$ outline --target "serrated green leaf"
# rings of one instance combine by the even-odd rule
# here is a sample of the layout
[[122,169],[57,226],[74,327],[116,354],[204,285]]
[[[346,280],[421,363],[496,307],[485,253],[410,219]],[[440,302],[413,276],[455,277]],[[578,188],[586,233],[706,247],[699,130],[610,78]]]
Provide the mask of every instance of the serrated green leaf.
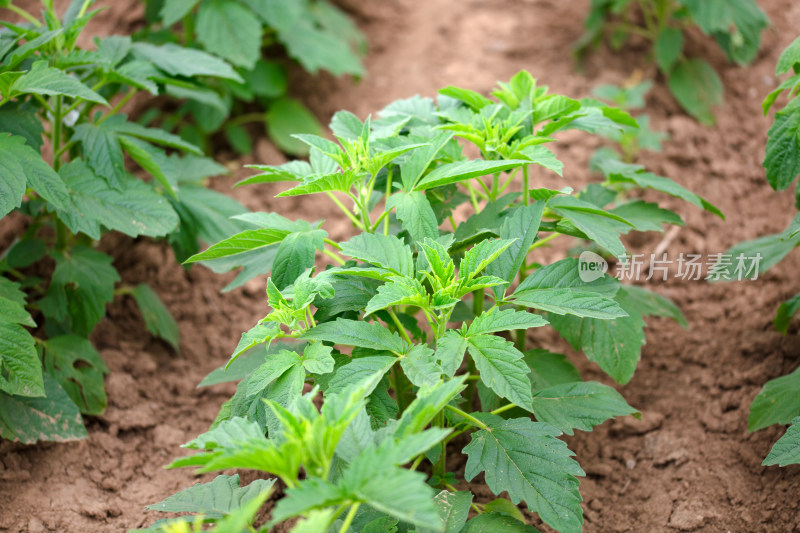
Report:
[[529,146],[514,154],[515,157],[528,159],[532,163],[536,164],[553,171],[561,177],[563,174],[563,164],[555,155],[551,150],[544,146],[540,145]]
[[169,311],[158,296],[148,284],[140,284],[133,289],[132,294],[143,317],[147,330],[152,334],[166,341],[177,351],[179,350],[180,338],[180,334],[177,324]]
[[448,330],[437,342],[436,351],[436,355],[439,360],[443,373],[448,377],[452,378],[460,366],[468,346],[467,339],[462,336],[453,330]]
[[438,382],[441,378],[442,370],[438,363],[434,351],[425,345],[416,345],[400,359],[400,365],[411,383],[418,387],[427,386],[431,386]]
[[797,155],[800,151],[800,100],[793,99],[781,110],[776,113],[774,122],[769,130],[763,167],[766,169],[767,179],[774,190],[785,190],[795,179],[800,172],[800,159]]
[[396,237],[379,234],[364,233],[356,236],[348,241],[341,244],[341,254],[387,269],[401,276],[414,277],[414,264],[411,249],[401,240]]
[[72,248],[70,253],[52,252],[56,264],[46,296],[40,303],[43,312],[47,318],[69,325],[74,333],[87,337],[105,315],[105,305],[113,301],[115,284],[120,281],[119,274],[112,265],[113,258],[93,249],[80,245]]
[[44,130],[42,122],[33,110],[24,110],[16,108],[9,104],[0,109],[0,131],[24,138],[27,145],[33,148],[37,154],[41,153],[41,149],[43,144],[43,136]]
[[560,531],[569,532],[580,532],[583,521],[578,488],[579,480],[574,476],[581,476],[585,474],[572,458],[573,454],[564,443],[556,438],[561,432],[546,423],[534,422],[527,418],[505,420],[495,415],[474,412],[475,417],[488,426],[488,430],[482,429],[473,434],[470,443],[463,450],[468,456],[465,474],[466,480],[471,480],[484,470],[486,482],[495,495],[507,491],[512,502],[525,501],[530,509],[538,513],[545,523]]
[[795,417],[786,432],[775,444],[768,455],[761,465],[767,466],[774,465],[785,466],[789,464],[800,464],[800,417]]
[[[35,345],[34,339],[27,330],[18,324],[4,320],[0,320],[0,372],[0,391],[19,396],[39,397],[44,396],[45,392],[42,376],[42,366]],[[0,419],[4,415],[0,408]],[[0,427],[2,427],[2,421],[0,420]]]
[[567,359],[565,355],[551,352],[544,349],[536,349],[524,352],[524,359],[530,370],[529,375],[534,393],[540,390],[567,383],[572,383],[581,381],[579,372]]
[[25,144],[24,137],[0,135],[0,217],[4,216],[20,205],[27,186],[34,188],[38,193],[55,207],[63,207],[68,200],[65,187],[61,179],[33,148]]
[[302,364],[307,372],[315,374],[325,374],[334,371],[334,360],[331,354],[332,348],[321,343],[310,343],[305,347],[303,355]]
[[380,380],[374,378],[379,378],[386,374],[398,359],[388,356],[366,356],[352,359],[349,363],[343,365],[335,370],[324,392],[327,397],[337,394],[351,387],[365,383],[372,383],[372,390],[367,389],[365,394],[371,394],[377,387]]
[[682,29],[671,27],[664,27],[659,33],[654,42],[654,53],[656,61],[661,71],[665,73],[669,73],[682,54],[683,44],[684,39]]
[[521,329],[527,329],[546,325],[548,323],[541,316],[526,312],[509,309],[502,310],[498,307],[494,307],[488,311],[476,317],[468,327],[466,335],[467,337],[484,334]]
[[468,518],[473,497],[472,493],[468,491],[451,492],[447,490],[443,490],[434,497],[434,502],[440,515],[440,521],[438,529],[427,527],[418,528],[419,533],[432,533],[436,532],[451,533],[460,533]]
[[565,314],[606,319],[627,316],[620,306],[612,298],[617,289],[618,282],[609,276],[604,276],[590,283],[582,281],[579,274],[580,262],[572,258],[566,258],[536,270],[519,285],[511,298],[519,304],[561,315]]
[[[505,239],[516,239],[496,260],[485,268],[488,275],[496,276],[511,283],[515,278],[527,256],[530,247],[536,239],[539,228],[544,207],[544,202],[536,202],[530,205],[517,208],[512,214],[505,219],[500,229],[500,238]],[[495,295],[499,297],[506,287],[499,286],[494,288]]]
[[404,191],[408,192],[413,190],[420,178],[437,157],[445,145],[452,139],[453,135],[451,132],[440,132],[430,140],[430,144],[415,151],[401,166],[401,180]]
[[198,4],[199,0],[165,0],[159,12],[163,24],[167,27],[171,26],[182,19]]
[[443,164],[421,178],[417,183],[413,190],[426,190],[490,174],[509,170],[523,165],[530,162],[523,160],[514,160],[494,161],[475,159],[477,160],[466,160]]
[[277,287],[282,290],[295,282],[300,275],[315,264],[315,252],[324,248],[324,239],[328,233],[320,229],[314,229],[309,231],[293,232],[283,238],[279,245],[273,261],[272,278]]
[[577,228],[584,233],[592,240],[619,258],[624,257],[626,252],[624,247],[619,239],[619,223],[633,227],[626,219],[570,196],[557,196],[550,199],[547,203],[547,207],[557,214],[570,221]]
[[398,277],[379,287],[376,294],[368,303],[364,311],[366,316],[394,305],[410,305],[427,307],[429,304],[429,297],[425,289],[419,281],[413,278]]
[[461,279],[469,279],[474,277],[486,268],[515,242],[509,239],[488,239],[481,241],[465,253],[464,257],[459,265],[459,275]]
[[488,98],[472,90],[450,86],[447,87],[439,90],[439,94],[447,96],[463,102],[476,111],[494,103]]
[[381,351],[389,351],[398,354],[404,353],[405,343],[397,334],[391,332],[379,324],[339,318],[334,322],[322,323],[304,333],[300,338],[304,340],[318,340],[348,346],[353,346]]
[[112,188],[119,189],[124,176],[125,171],[122,148],[115,132],[106,127],[95,125],[91,123],[82,123],[75,128],[72,140],[82,143],[83,154],[88,164],[97,175],[106,179]]
[[251,11],[239,3],[222,0],[208,0],[201,3],[196,16],[196,32],[198,41],[208,50],[212,50],[214,54],[227,60],[232,64],[249,70],[254,67],[261,54],[262,26],[259,20],[253,16]]
[[14,97],[24,94],[53,95],[62,95],[74,98],[78,98],[108,106],[108,101],[75,78],[55,68],[48,67],[46,61],[37,61],[32,65],[31,70],[15,81],[11,88],[10,96]]
[[[337,76],[348,74],[359,76],[363,74],[364,70],[359,59],[352,51],[347,41],[341,38],[326,28],[320,29],[314,25],[312,17],[301,17],[295,21],[292,27],[280,32],[280,40],[285,47],[290,57],[297,60],[307,72],[314,74],[320,69],[326,70]],[[352,30],[348,32],[352,37],[358,30]],[[338,27],[343,29],[343,24],[339,21]]]
[[185,261],[189,263],[200,261],[206,261],[226,257],[264,248],[278,243],[292,233],[287,230],[281,230],[269,228],[263,228],[252,230],[246,230],[230,237],[213,245],[203,252],[196,254]]
[[395,431],[396,438],[403,438],[423,431],[442,410],[449,403],[455,398],[466,388],[464,384],[467,376],[463,375],[447,381],[440,381],[432,387],[422,387],[418,390],[415,398],[402,414]]
[[170,43],[159,46],[143,42],[137,42],[132,45],[132,52],[141,59],[151,62],[158,68],[171,75],[188,77],[201,76],[211,76],[243,82],[242,78],[238,75],[232,67],[224,61],[212,55],[202,51],[183,47]]
[[800,388],[800,367],[790,374],[768,381],[751,404],[748,420],[748,431],[757,431],[773,424],[789,424],[800,412],[800,396],[797,392]]
[[565,383],[538,391],[533,396],[533,413],[538,421],[548,423],[569,435],[573,435],[573,429],[578,429],[584,431],[591,431],[593,427],[612,417],[639,413],[628,405],[620,394],[612,388],[597,382],[590,382]]
[[26,444],[32,444],[38,441],[50,441],[63,442],[86,438],[87,434],[78,408],[53,377],[45,374],[43,382],[45,398],[28,398],[20,396],[11,396],[0,391],[0,437]]
[[60,172],[70,196],[70,203],[63,209],[57,210],[60,219],[75,233],[82,232],[94,239],[100,239],[102,227],[119,231],[131,237],[142,235],[157,237],[165,235],[175,229],[180,220],[167,199],[155,191],[152,186],[140,180],[128,177],[122,184],[121,190],[114,190],[103,180],[94,175],[84,162],[78,159],[61,168]]
[[158,503],[147,506],[146,509],[163,512],[199,514],[208,519],[218,519],[226,516],[272,487],[276,483],[274,479],[266,480],[258,479],[244,487],[240,487],[240,476],[236,474],[231,476],[223,475],[218,476],[210,482],[196,484],[173,495]]
[[409,234],[413,242],[422,242],[427,238],[434,240],[439,237],[438,222],[429,200],[421,191],[413,191],[407,193],[399,192],[391,195],[386,204],[386,210],[396,209],[398,219],[403,227]]
[[514,347],[513,343],[495,335],[480,334],[468,338],[468,350],[480,374],[481,381],[499,395],[526,410],[530,410],[531,400],[531,385],[527,375],[528,369],[523,360],[523,355]]
[[641,355],[641,349],[645,342],[644,328],[646,325],[633,302],[627,300],[624,294],[621,290],[616,299],[619,305],[629,316],[612,319],[583,318],[569,315],[548,315],[551,325],[577,350],[582,350],[590,361],[596,362],[602,369],[618,383],[625,384],[631,379]]
[[294,138],[294,134],[304,133],[318,135],[322,135],[322,127],[314,115],[298,101],[287,97],[282,97],[272,102],[265,116],[268,135],[278,148],[287,153],[299,156],[308,155],[308,149],[307,145]]
[[532,526],[527,525],[504,513],[494,512],[488,512],[478,515],[467,523],[465,528],[461,530],[461,533],[540,533],[537,529]]
[[624,218],[633,225],[633,229],[620,224],[620,231],[624,233],[631,229],[638,231],[663,231],[662,224],[671,224],[681,226],[685,225],[680,216],[672,211],[661,208],[656,204],[639,200],[625,203],[610,210],[611,213],[618,215]]
[[110,371],[98,352],[87,339],[73,335],[62,335],[47,340],[44,344],[45,352],[45,367],[48,373],[56,379],[82,413],[92,415],[101,415],[105,409],[107,403],[103,377]]
[[689,327],[685,317],[680,309],[672,301],[665,297],[656,293],[640,287],[631,285],[625,285],[620,289],[624,296],[627,303],[634,308],[636,312],[642,315],[667,317],[672,319],[686,329]]
[[63,33],[62,28],[45,32],[13,50],[7,57],[3,58],[3,65],[4,69],[12,70],[20,64],[24,60],[32,55],[36,51]]
[[690,58],[678,62],[669,75],[667,80],[670,91],[683,108],[703,124],[711,125],[715,123],[713,108],[723,105],[724,91],[721,80],[711,65],[702,59]]
[[800,310],[800,294],[798,294],[786,301],[781,303],[779,307],[776,315],[772,322],[777,330],[785,335],[788,331],[789,324],[794,315]]

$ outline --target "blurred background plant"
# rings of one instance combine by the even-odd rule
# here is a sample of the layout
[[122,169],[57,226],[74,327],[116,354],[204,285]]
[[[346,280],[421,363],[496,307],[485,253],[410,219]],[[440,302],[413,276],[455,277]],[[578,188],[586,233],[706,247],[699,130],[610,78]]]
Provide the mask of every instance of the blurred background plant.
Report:
[[240,154],[250,153],[253,149],[248,124],[260,124],[278,148],[288,154],[302,156],[309,154],[307,146],[290,136],[299,133],[321,134],[323,129],[315,117],[302,103],[290,97],[287,62],[282,59],[286,54],[312,75],[324,70],[336,76],[363,77],[364,69],[361,59],[366,51],[366,39],[344,12],[325,0],[146,0],[146,27],[134,36],[135,40],[158,44],[172,43],[203,50],[225,60],[234,66],[241,79],[191,80],[181,86],[169,86],[169,94],[186,100],[175,112],[167,116],[154,112],[141,118],[148,122],[158,122],[164,128],[201,147],[208,147],[212,136],[220,132],[228,145]]

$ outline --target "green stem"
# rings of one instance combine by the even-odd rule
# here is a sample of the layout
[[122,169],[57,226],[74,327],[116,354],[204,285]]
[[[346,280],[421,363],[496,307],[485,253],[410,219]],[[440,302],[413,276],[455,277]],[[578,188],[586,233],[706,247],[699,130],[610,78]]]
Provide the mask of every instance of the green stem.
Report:
[[465,420],[478,427],[485,430],[489,430],[488,426],[473,416],[458,408],[449,404],[446,404],[445,408],[456,414]]
[[135,89],[131,89],[108,113],[103,116],[97,121],[96,125],[99,125],[107,119],[112,116],[116,114],[137,92]]
[[183,17],[184,41],[184,45],[187,46],[193,43],[194,30],[194,20],[193,15],[191,11]]
[[326,237],[326,238],[323,239],[324,243],[329,245],[335,249],[337,250],[341,250],[341,246],[336,242]]
[[76,18],[76,19],[80,19],[81,18],[85,15],[87,10],[90,5],[92,0],[84,0],[84,3],[83,3],[79,12]]
[[353,223],[358,229],[365,230],[365,229],[360,220],[337,198],[333,192],[327,191],[328,196]]
[[490,414],[497,415],[504,412],[519,406],[512,403],[513,404],[508,404],[497,409],[493,411],[492,410]]
[[[393,173],[393,168],[389,170],[387,178],[387,183],[385,195],[385,202],[387,203],[392,191]],[[391,210],[386,210],[385,213],[386,217],[384,221],[384,235],[389,236],[389,222],[390,220],[388,216]]]
[[425,454],[423,453],[418,456],[410,466],[409,469],[412,471],[416,470],[421,463],[424,458],[425,458]]
[[357,502],[357,503],[353,504],[350,509],[338,533],[347,533],[355,517],[357,511],[361,503]]
[[376,220],[371,229],[371,232],[375,232],[379,227],[381,223],[385,221],[386,223],[384,226],[384,235],[388,235],[388,218],[389,212],[385,210]]
[[561,235],[560,233],[552,233],[552,234],[542,239],[538,240],[532,244],[529,248],[529,252],[535,249],[543,246]]
[[8,4],[10,5],[5,6],[6,8],[23,18],[37,28],[42,26],[41,22],[34,17],[30,14],[21,8],[12,4]]
[[60,95],[56,95],[56,107],[53,114],[54,117],[53,122],[53,133],[52,137],[53,147],[53,152],[52,167],[57,172],[60,167],[60,160],[57,154],[59,154],[62,140],[61,138],[62,134],[62,111],[63,97]]
[[473,292],[473,313],[476,317],[481,315],[483,311],[484,301],[484,289],[479,289]]
[[329,257],[335,261],[339,266],[342,266],[347,262],[337,254],[327,248],[323,248],[322,252]]
[[[447,454],[447,444],[445,440],[442,440],[440,444],[441,449],[440,451],[440,455],[435,468],[436,475],[439,477],[440,483],[443,483],[447,472],[446,462]],[[440,411],[436,417],[436,425],[439,427],[446,428],[446,420],[444,415],[444,411]]]
[[525,206],[529,205],[530,201],[529,196],[529,166],[525,165],[522,170],[523,174],[523,202]]
[[264,113],[259,112],[251,113],[240,115],[228,121],[227,124],[228,126],[239,125],[254,122],[262,122],[266,119]]
[[387,309],[388,313],[392,319],[394,324],[401,336],[409,345],[413,345],[413,344],[408,333],[404,327],[392,308]]

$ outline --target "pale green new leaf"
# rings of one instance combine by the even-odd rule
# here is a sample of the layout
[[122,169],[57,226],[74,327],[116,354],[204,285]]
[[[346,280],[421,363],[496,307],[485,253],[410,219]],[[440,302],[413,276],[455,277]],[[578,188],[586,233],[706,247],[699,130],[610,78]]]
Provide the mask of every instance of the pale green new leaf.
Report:
[[530,510],[538,513],[545,523],[562,532],[580,532],[583,521],[580,494],[578,490],[579,480],[574,476],[583,476],[584,472],[572,458],[573,454],[562,441],[556,438],[561,432],[546,423],[534,422],[527,418],[521,418],[505,420],[498,416],[484,413],[472,414],[490,428],[477,431],[472,436],[471,441],[463,450],[468,456],[465,472],[466,480],[472,480],[483,470],[486,482],[495,495],[507,490],[512,503],[526,502]]
[[405,342],[395,333],[391,332],[379,324],[340,318],[333,322],[328,322],[320,324],[304,333],[300,338],[304,340],[318,340],[348,346],[353,346],[382,351],[388,351],[399,354],[404,352]]

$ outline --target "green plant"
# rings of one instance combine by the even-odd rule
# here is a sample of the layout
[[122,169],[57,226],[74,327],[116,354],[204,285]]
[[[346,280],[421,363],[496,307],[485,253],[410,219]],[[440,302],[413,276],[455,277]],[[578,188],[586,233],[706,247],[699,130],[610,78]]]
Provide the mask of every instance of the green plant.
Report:
[[345,75],[362,76],[364,72],[360,57],[366,47],[366,40],[347,15],[326,0],[271,0],[267,2],[252,0],[145,0],[147,27],[134,38],[159,43],[180,43],[188,47],[198,47],[233,64],[243,80],[216,79],[172,88],[171,93],[180,98],[190,98],[173,115],[164,119],[162,126],[201,146],[207,145],[210,135],[222,129],[229,145],[241,154],[252,151],[250,135],[244,125],[255,122],[262,124],[272,141],[283,151],[295,155],[308,155],[307,146],[290,136],[295,133],[321,133],[322,129],[314,115],[298,101],[288,96],[288,79],[285,67],[275,56],[276,44],[311,74],[323,69],[337,76]]
[[[680,217],[653,204],[630,198],[630,184],[658,189],[717,210],[672,181],[611,158],[602,162],[609,179],[578,194],[533,185],[538,172],[561,174],[562,164],[545,145],[560,131],[572,128],[591,132],[617,124],[636,127],[629,114],[589,99],[580,101],[549,93],[524,71],[493,92],[494,100],[456,86],[441,90],[437,101],[418,97],[392,103],[373,122],[339,111],[330,124],[338,143],[317,136],[296,136],[311,146],[310,161],[257,167],[262,172],[240,184],[285,181],[295,185],[277,196],[326,195],[340,207],[358,233],[344,243],[330,240],[320,222],[292,221],[272,212],[240,216],[253,227],[218,243],[188,260],[254,265],[272,273],[266,284],[270,313],[242,337],[228,364],[209,375],[200,386],[240,380],[235,395],[223,406],[210,431],[185,445],[198,453],[173,462],[173,467],[193,466],[207,472],[239,467],[273,474],[288,488],[261,532],[282,521],[303,516],[293,531],[532,531],[515,505],[523,501],[547,523],[560,531],[579,531],[583,522],[578,477],[584,474],[559,435],[590,430],[611,416],[637,414],[611,386],[584,380],[565,356],[531,345],[527,330],[550,325],[619,383],[630,381],[641,354],[645,315],[669,316],[686,326],[683,315],[669,300],[596,271],[586,282],[578,260],[570,257],[547,264],[538,263],[537,251],[563,234],[585,239],[619,259],[626,255],[619,236],[631,230],[660,230],[663,222],[682,223]],[[171,497],[150,509],[201,514],[212,523],[237,505],[214,516],[214,501],[239,501],[222,494],[260,493],[223,476]],[[507,490],[510,500],[476,503],[448,468],[447,456],[468,437],[465,478],[470,481],[482,473],[495,495]],[[317,250],[332,263],[314,276]],[[177,522],[195,520],[190,516],[152,525],[154,532]],[[469,160],[463,153],[464,143],[481,157]],[[479,515],[467,522],[471,508]]]
[[[13,213],[25,220],[26,229],[0,257],[0,437],[30,443],[39,440],[67,440],[86,436],[80,413],[98,415],[106,406],[103,378],[109,369],[87,338],[105,315],[105,306],[118,296],[130,296],[138,303],[148,330],[178,348],[178,328],[150,286],[116,286],[120,280],[111,257],[93,247],[108,230],[131,236],[168,237],[182,260],[197,251],[203,242],[214,242],[240,230],[228,217],[245,211],[236,202],[202,187],[199,180],[226,170],[201,155],[200,149],[167,132],[131,122],[119,110],[140,90],[161,93],[165,84],[182,83],[185,76],[200,75],[238,78],[225,62],[198,51],[134,44],[127,37],[114,36],[97,41],[97,51],[76,48],[76,39],[96,11],[89,12],[90,1],[73,2],[60,18],[49,1],[45,1],[42,22],[7,1],[1,4],[26,19],[24,26],[2,21],[0,49],[0,217]],[[125,156],[129,157],[150,180],[136,178],[126,170]],[[168,154],[164,148],[188,155]]]
[[714,39],[730,60],[744,66],[754,59],[760,46],[761,33],[769,24],[769,19],[754,0],[592,0],[591,11],[585,22],[586,32],[578,44],[578,51],[583,52],[590,46],[600,43],[606,37],[613,50],[620,50],[631,38],[639,38],[645,41],[660,72],[665,76],[671,93],[686,111],[704,124],[714,124],[713,108],[722,104],[724,99],[723,85],[713,67],[703,59],[684,55],[685,34],[694,26]]
[[[599,130],[598,134],[603,135],[619,145],[620,151],[618,155],[624,162],[631,163],[636,161],[641,150],[662,151],[662,142],[669,138],[664,132],[652,130],[650,126],[650,120],[647,114],[634,117],[638,127],[622,125],[618,127]],[[628,84],[622,87],[608,84],[596,87],[593,91],[595,96],[629,112],[633,110],[643,108],[645,104],[644,98],[653,85],[650,80]]]
[[[764,115],[768,113],[781,93],[787,92],[789,101],[783,108],[775,113],[774,122],[769,131],[763,167],[766,171],[767,180],[774,190],[781,191],[792,185],[800,172],[800,146],[797,139],[800,134],[800,100],[797,96],[800,89],[800,37],[782,52],[776,68],[776,75],[793,74],[765,99],[763,105]],[[800,464],[800,367],[793,372],[767,382],[752,403],[748,420],[748,430],[756,431],[774,424],[791,424],[785,435],[778,440],[764,461],[764,465]],[[764,271],[778,263],[800,244],[800,214],[796,214],[785,231],[738,244],[726,253],[731,256],[761,254],[760,270]],[[800,308],[800,295],[796,295],[780,305],[773,322],[775,327],[783,334],[787,333],[791,320]],[[800,209],[800,185],[796,185],[796,208]]]

